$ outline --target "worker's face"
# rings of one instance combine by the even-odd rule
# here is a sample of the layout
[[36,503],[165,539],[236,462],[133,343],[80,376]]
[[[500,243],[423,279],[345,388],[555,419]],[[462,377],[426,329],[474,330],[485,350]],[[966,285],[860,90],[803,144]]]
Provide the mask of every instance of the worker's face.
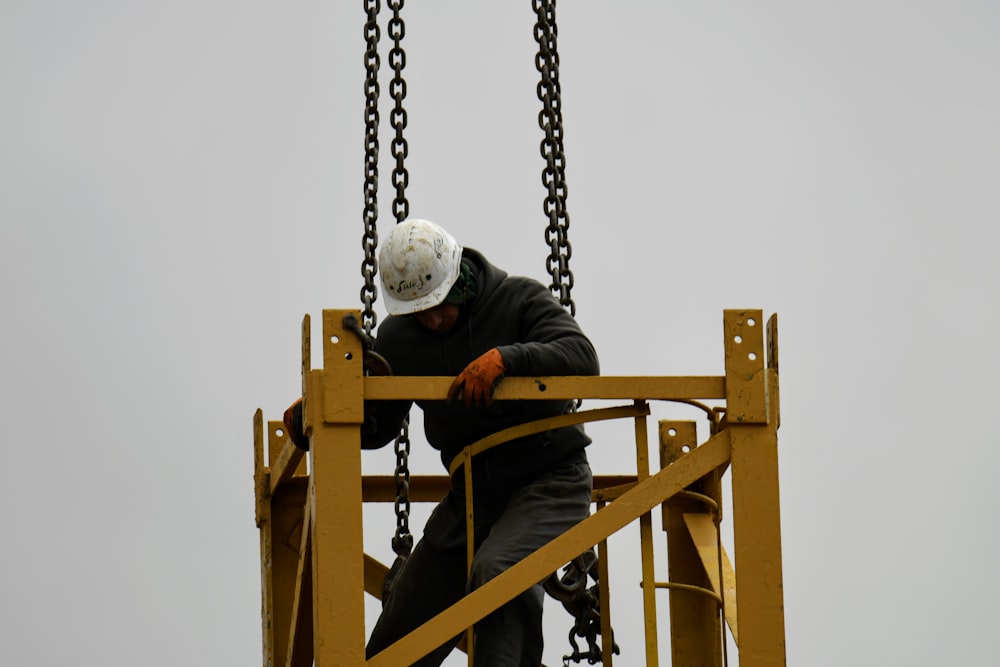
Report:
[[426,328],[437,333],[447,333],[453,329],[457,321],[459,314],[459,306],[455,304],[445,304],[444,303],[435,307],[414,313],[414,317]]

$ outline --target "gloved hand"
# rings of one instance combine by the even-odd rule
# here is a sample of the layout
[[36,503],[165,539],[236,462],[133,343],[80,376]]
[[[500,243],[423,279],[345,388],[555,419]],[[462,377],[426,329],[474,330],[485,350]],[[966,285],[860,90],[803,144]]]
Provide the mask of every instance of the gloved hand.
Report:
[[456,377],[448,392],[448,401],[461,398],[467,407],[482,406],[489,406],[492,402],[492,396],[496,385],[502,378],[506,370],[501,353],[497,348],[493,348],[468,364],[464,370]]
[[302,409],[302,399],[298,398],[284,413],[283,420],[286,430],[295,446],[305,451],[309,451],[309,439],[304,433]]

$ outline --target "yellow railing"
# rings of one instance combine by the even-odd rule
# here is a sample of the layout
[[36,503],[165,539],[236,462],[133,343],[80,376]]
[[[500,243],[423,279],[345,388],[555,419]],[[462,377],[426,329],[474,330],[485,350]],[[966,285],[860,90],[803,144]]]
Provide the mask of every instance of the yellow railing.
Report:
[[[470,458],[503,441],[558,426],[604,419],[631,418],[635,422],[636,476],[595,476],[596,513],[366,662],[363,594],[378,595],[387,568],[362,552],[362,503],[395,499],[392,478],[361,476],[360,433],[365,400],[445,398],[452,377],[368,377],[363,374],[361,344],[342,322],[352,311],[323,311],[323,369],[310,369],[309,316],[303,323],[303,372],[304,422],[311,437],[308,472],[302,452],[289,443],[281,422],[268,422],[268,457],[264,452],[264,422],[260,411],[254,416],[257,523],[261,534],[263,645],[264,665],[336,667],[396,667],[410,663],[466,629],[596,544],[603,569],[607,567],[606,538],[634,521],[640,522],[646,665],[659,665],[655,591],[670,589],[671,664],[722,665],[726,658],[722,617],[728,624],[744,667],[785,665],[785,651],[777,472],[778,387],[776,317],[764,327],[759,310],[724,311],[725,376],[694,377],[578,377],[508,378],[497,388],[496,400],[576,399],[627,400],[633,404],[576,413],[509,429],[469,446],[453,463],[451,473],[465,467],[467,499],[471,493]],[[696,444],[694,422],[659,422],[660,469],[650,471],[646,418],[650,400],[722,401],[720,422],[707,442]],[[720,546],[719,531],[722,473],[731,467],[735,569]],[[655,582],[652,513],[660,505],[667,542],[669,582]],[[411,501],[440,500],[450,481],[443,475],[411,478]],[[611,665],[610,614],[602,613],[604,664]],[[607,571],[600,576],[603,609],[607,609]]]

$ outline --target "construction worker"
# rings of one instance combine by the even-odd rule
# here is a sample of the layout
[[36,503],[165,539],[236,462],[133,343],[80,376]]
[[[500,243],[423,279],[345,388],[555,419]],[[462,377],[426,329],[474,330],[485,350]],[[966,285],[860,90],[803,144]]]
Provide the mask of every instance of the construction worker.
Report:
[[[420,401],[427,442],[439,451],[446,469],[462,448],[501,429],[570,411],[572,401],[493,401],[493,391],[504,376],[595,375],[600,371],[595,350],[574,319],[542,284],[529,278],[510,276],[474,249],[464,248],[443,228],[426,220],[409,220],[395,226],[379,253],[379,268],[388,317],[379,327],[374,349],[387,360],[396,376],[456,376],[445,401]],[[396,577],[365,651],[369,658],[585,518],[591,504],[592,476],[584,449],[591,441],[581,426],[569,426],[514,440],[473,458],[475,556],[467,578],[464,476],[457,471],[450,490],[427,521],[422,537]],[[542,657],[542,587],[537,584],[477,624],[474,654],[476,667],[539,667]],[[395,438],[411,404],[394,401],[367,405],[370,427],[362,437],[364,448],[379,448]],[[440,664],[456,644],[457,637],[415,664],[422,667]]]

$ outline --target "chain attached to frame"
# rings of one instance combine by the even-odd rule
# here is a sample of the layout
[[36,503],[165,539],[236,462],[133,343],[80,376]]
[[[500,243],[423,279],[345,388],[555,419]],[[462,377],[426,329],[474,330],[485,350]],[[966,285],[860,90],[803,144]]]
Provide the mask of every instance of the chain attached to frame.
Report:
[[[364,0],[366,19],[364,30],[366,42],[365,59],[365,129],[364,234],[362,244],[366,254],[361,269],[364,280],[361,296],[364,307],[361,327],[370,340],[377,321],[373,306],[377,296],[376,276],[378,270],[376,254],[377,247],[379,128],[379,75],[380,61],[379,50],[380,30],[378,18],[381,7],[381,0]],[[393,72],[389,90],[394,102],[390,120],[395,135],[390,148],[396,164],[391,176],[394,188],[393,213],[398,224],[409,216],[409,204],[405,194],[409,178],[405,163],[409,148],[404,133],[407,123],[407,115],[403,103],[406,93],[406,83],[402,73],[407,59],[401,43],[405,33],[405,24],[400,14],[405,0],[387,0],[393,13],[386,30],[394,42],[388,56]],[[408,464],[410,449],[407,416],[394,445],[396,460],[394,475],[397,496],[395,500],[396,528],[391,547],[398,557],[383,585],[383,600],[388,595],[393,579],[412,549],[413,537],[409,529],[409,486],[410,476]]]
[[[389,53],[389,62],[393,70],[393,76],[389,88],[395,104],[389,120],[395,132],[391,150],[396,162],[392,175],[392,181],[395,188],[395,197],[393,201],[393,211],[397,224],[409,216],[409,206],[405,190],[409,180],[404,161],[408,153],[408,145],[403,133],[407,123],[407,116],[403,103],[406,93],[406,83],[402,73],[407,59],[401,45],[405,32],[405,24],[401,16],[404,0],[388,0],[388,5],[394,12],[388,24],[388,32],[394,43]],[[397,563],[393,568],[397,570],[401,563],[412,551],[413,539],[408,522],[410,509],[408,456],[410,452],[410,442],[408,432],[409,416],[402,421],[401,430],[394,443],[396,462],[394,476],[397,495],[395,500],[396,530],[391,545],[397,556]]]

